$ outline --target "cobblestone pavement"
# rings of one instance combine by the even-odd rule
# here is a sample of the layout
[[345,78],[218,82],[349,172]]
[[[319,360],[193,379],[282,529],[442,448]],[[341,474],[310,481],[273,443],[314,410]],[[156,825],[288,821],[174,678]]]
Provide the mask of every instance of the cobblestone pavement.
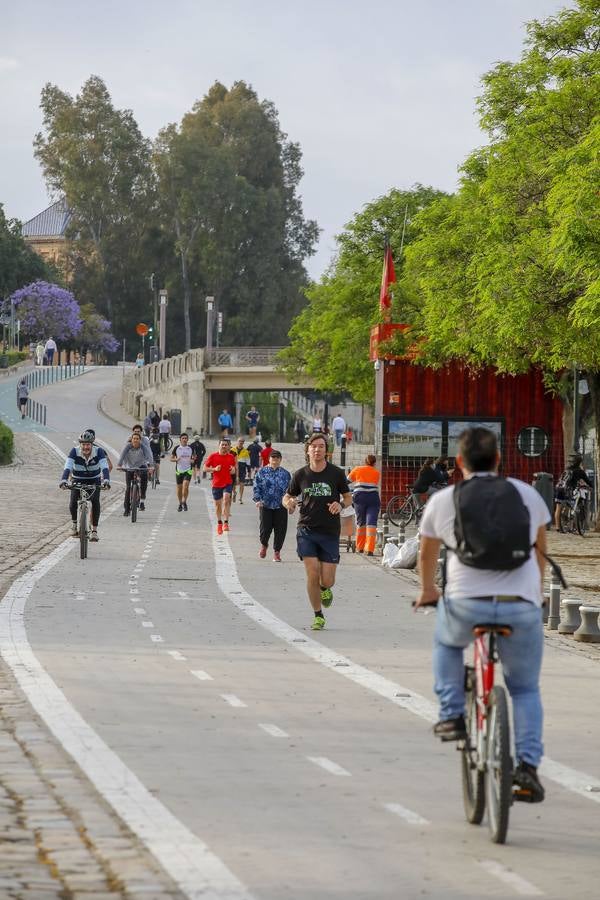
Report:
[[[5,664],[0,662],[0,892],[1,900],[102,900],[132,898],[165,900],[182,896],[153,858],[106,805],[73,762],[38,719]],[[66,538],[69,520],[66,498],[56,488],[60,473],[60,462],[35,436],[15,435],[16,464],[0,468],[0,508],[2,512],[2,540],[0,544],[0,597],[12,581]],[[114,499],[119,490],[110,492],[109,499]]]

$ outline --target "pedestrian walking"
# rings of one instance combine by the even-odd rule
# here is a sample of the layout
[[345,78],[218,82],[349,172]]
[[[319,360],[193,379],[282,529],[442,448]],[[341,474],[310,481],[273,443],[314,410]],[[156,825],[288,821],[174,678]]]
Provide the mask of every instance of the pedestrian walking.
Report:
[[178,503],[178,512],[183,511],[187,513],[188,509],[187,503],[190,483],[192,475],[195,459],[192,448],[189,444],[189,437],[187,432],[182,432],[180,436],[180,442],[178,446],[173,448],[170,460],[176,463],[176,492]]
[[300,514],[297,533],[297,552],[305,567],[308,598],[314,613],[312,630],[322,630],[326,625],[322,607],[330,607],[333,600],[332,588],[335,582],[336,567],[339,562],[340,514],[342,509],[351,505],[351,495],[348,483],[343,471],[326,460],[327,449],[325,435],[317,433],[310,436],[308,443],[309,464],[295,471],[282,503],[292,515],[300,503]]
[[246,419],[248,423],[248,434],[252,439],[256,436],[257,432],[258,423],[260,420],[260,415],[255,406],[256,405],[252,405],[250,409],[246,414]]
[[167,449],[168,439],[172,429],[172,425],[169,417],[169,413],[165,411],[162,416],[159,422],[159,431],[161,438],[162,456],[164,459]]
[[232,501],[236,503],[236,495],[239,494],[239,503],[243,505],[243,497],[245,484],[250,468],[250,456],[248,450],[244,447],[245,441],[243,436],[237,439],[236,446],[231,449],[231,453],[236,456],[237,464],[237,468],[232,497]]
[[204,471],[212,474],[212,492],[217,518],[217,534],[220,535],[230,530],[229,521],[231,498],[233,487],[233,480],[236,472],[237,464],[236,456],[232,454],[229,440],[222,438],[219,445],[218,451],[209,455],[204,464]]
[[261,469],[257,474],[253,487],[253,499],[259,509],[259,531],[260,543],[259,558],[266,558],[270,537],[273,532],[273,561],[281,562],[281,550],[285,541],[289,513],[282,503],[283,498],[287,491],[290,483],[290,473],[281,466],[282,454],[277,450],[272,450],[269,459],[269,464]]
[[143,430],[145,435],[149,437],[150,433],[152,429],[152,421],[149,413],[147,413],[143,421]]
[[48,361],[48,365],[52,366],[53,362],[54,354],[58,351],[57,345],[53,338],[54,337],[49,337],[45,344],[44,349],[44,353]]
[[191,444],[194,460],[194,473],[195,483],[199,484],[203,475],[202,468],[203,461],[207,451],[205,445],[202,443],[198,434],[194,434]]
[[224,438],[228,437],[233,430],[233,421],[231,415],[227,409],[223,409],[221,413],[218,418],[218,423],[221,428],[221,437]]
[[295,432],[298,443],[303,443],[306,435],[306,429],[304,421],[301,417],[298,417],[295,424]]
[[17,389],[17,406],[21,414],[21,418],[24,419],[26,415],[26,411],[29,394],[29,389],[25,378],[23,378],[18,382]]
[[250,476],[253,480],[261,466],[261,455],[262,447],[259,442],[258,437],[255,437],[248,448],[250,459]]
[[135,364],[137,368],[140,368],[144,366],[144,358],[143,353],[139,352],[136,357]]
[[272,443],[270,439],[264,441],[265,445],[264,447],[260,452],[261,461],[261,465],[264,466],[268,465],[272,448]]
[[35,351],[36,362],[37,366],[42,366],[44,359],[44,344],[39,340],[36,346]]
[[323,424],[322,419],[320,415],[315,415],[313,418],[312,433],[322,432]]
[[373,557],[375,548],[377,524],[381,503],[379,494],[380,472],[375,468],[376,456],[370,453],[365,459],[363,465],[353,468],[347,476],[351,484],[353,503],[355,509],[357,526],[356,551]]
[[343,417],[338,413],[334,418],[332,424],[332,428],[335,438],[336,445],[339,447],[341,446],[342,438],[346,430],[346,423]]

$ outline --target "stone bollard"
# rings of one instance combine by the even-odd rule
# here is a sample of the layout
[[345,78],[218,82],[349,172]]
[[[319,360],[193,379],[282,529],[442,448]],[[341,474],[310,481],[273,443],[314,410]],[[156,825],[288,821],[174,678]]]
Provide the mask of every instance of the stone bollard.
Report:
[[549,630],[557,630],[560,620],[560,583],[554,574],[552,572],[550,583],[549,608],[547,626]]
[[406,540],[406,527],[404,523],[399,526],[398,541],[398,546],[402,545]]
[[549,593],[544,593],[543,597],[542,612],[543,624],[546,625],[548,621],[549,609]]
[[582,601],[578,599],[564,599],[561,604],[561,619],[558,628],[558,632],[562,634],[573,634],[581,624],[581,616],[579,610]]
[[389,521],[388,517],[385,512],[382,517],[382,541],[383,547],[388,542],[389,532]]
[[600,612],[600,607],[588,606],[583,605],[578,608],[581,615],[581,624],[578,629],[573,633],[574,640],[589,643],[600,643],[600,630],[598,620]]

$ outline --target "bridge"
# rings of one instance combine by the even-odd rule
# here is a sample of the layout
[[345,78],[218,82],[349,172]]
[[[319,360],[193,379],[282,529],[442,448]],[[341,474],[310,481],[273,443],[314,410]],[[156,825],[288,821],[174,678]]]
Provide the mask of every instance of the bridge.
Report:
[[217,416],[223,408],[234,409],[234,393],[244,391],[297,391],[314,389],[314,381],[307,377],[294,385],[276,365],[276,356],[282,348],[264,347],[228,347],[230,348],[195,349],[124,373],[121,405],[135,418],[143,418],[152,407],[181,409],[183,426],[189,425],[203,435],[218,431]]

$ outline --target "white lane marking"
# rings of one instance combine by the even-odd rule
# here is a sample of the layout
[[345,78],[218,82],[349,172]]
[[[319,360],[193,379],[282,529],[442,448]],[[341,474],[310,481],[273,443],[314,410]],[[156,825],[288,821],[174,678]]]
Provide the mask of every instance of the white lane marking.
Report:
[[331,760],[325,757],[316,757],[308,756],[307,759],[331,774],[339,776],[351,777],[351,773]]
[[[209,496],[207,489],[203,487],[207,507],[212,529],[212,539],[217,583],[222,593],[239,609],[259,625],[297,650],[327,668],[388,700],[398,706],[429,722],[435,722],[438,718],[436,706],[425,697],[378,674],[331,650],[321,643],[305,635],[277,617],[243,588],[238,576],[234,557],[229,545],[223,546],[215,531],[216,520],[212,500]],[[542,764],[541,771],[551,780],[582,797],[600,803],[600,779],[546,758]]]
[[191,674],[195,677],[200,680],[213,680],[212,676],[206,672],[202,670],[190,670]]
[[246,708],[247,704],[235,695],[233,694],[222,694],[220,695],[230,706],[238,708]]
[[518,894],[524,896],[543,896],[544,892],[530,882],[495,860],[487,859],[489,860],[479,860],[478,864],[483,867],[486,871],[513,889]]
[[176,650],[170,650],[165,652],[169,655],[174,659],[178,661],[186,661],[187,659],[180,651]]
[[152,628],[154,627],[154,623],[152,621],[146,620],[147,621],[142,621],[142,627],[148,628]]
[[186,592],[182,591],[177,591],[176,593],[179,597],[184,599],[188,599],[188,595]]
[[385,809],[401,818],[409,824],[414,825],[427,825],[431,823],[426,819],[415,812],[397,803],[385,803],[383,805]]
[[[186,828],[166,807],[149,792],[137,777],[101,739],[68,701],[34,655],[27,638],[24,623],[24,611],[27,600],[38,581],[42,578],[74,548],[74,542],[69,538],[37,564],[25,575],[15,581],[0,603],[0,652],[37,713],[103,797],[134,832],[174,880],[188,900],[252,900],[252,895],[203,841]],[[117,502],[106,513],[120,509],[121,503]]]
[[145,609],[140,607],[137,607],[133,609],[136,614],[144,615],[146,614],[146,610]]
[[164,641],[163,637],[158,634],[154,634],[150,635],[150,637],[153,642],[164,642]]
[[264,731],[271,736],[277,738],[282,738],[289,737],[289,734],[277,726],[273,724],[265,723],[259,723],[258,727]]

